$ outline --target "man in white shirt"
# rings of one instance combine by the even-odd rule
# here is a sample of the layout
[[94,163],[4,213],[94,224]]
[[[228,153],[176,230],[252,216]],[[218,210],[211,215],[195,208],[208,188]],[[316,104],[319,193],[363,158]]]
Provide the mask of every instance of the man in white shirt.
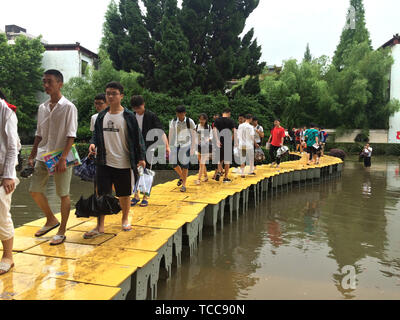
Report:
[[364,159],[364,166],[367,168],[371,167],[371,162],[372,152],[373,150],[369,143],[367,143],[364,147],[363,151]]
[[244,172],[245,167],[247,162],[250,166],[250,175],[255,175],[254,170],[254,156],[255,134],[255,130],[252,124],[252,117],[249,113],[245,117],[245,122],[238,127],[237,135],[238,143],[239,155],[241,167],[241,177],[243,178],[245,177]]
[[181,186],[180,192],[186,192],[186,180],[187,180],[190,158],[195,153],[196,141],[195,124],[193,120],[186,117],[186,110],[185,106],[178,106],[176,109],[176,116],[178,117],[170,122],[169,133],[169,144],[171,148],[170,158],[170,162],[174,167],[175,172],[179,175],[180,179],[177,186]]
[[264,137],[265,136],[264,131],[262,126],[258,124],[258,119],[255,117],[253,117],[252,124],[254,127],[255,134],[255,138],[256,148],[260,147],[262,140]]
[[[78,113],[75,105],[65,98],[61,93],[61,89],[63,85],[63,75],[57,70],[49,70],[44,73],[43,81],[43,85],[46,92],[51,98],[47,101],[39,106],[38,114],[37,127],[34,143],[31,153],[28,159],[29,164],[35,167],[29,190],[32,197],[37,205],[44,213],[47,219],[45,226],[34,235],[39,238],[55,228],[60,227],[57,234],[51,240],[50,245],[58,245],[64,242],[67,223],[69,216],[71,207],[70,200],[70,185],[73,167],[66,168],[66,159],[71,149],[77,134],[78,122]],[[61,157],[56,165],[54,177],[57,195],[61,198],[61,225],[52,211],[48,203],[48,199],[45,195],[49,174],[43,158],[44,153],[52,152],[59,149],[63,150]]]
[[94,101],[94,105],[97,112],[97,113],[92,116],[91,118],[90,131],[93,132],[94,130],[95,123],[97,119],[99,113],[107,108],[106,98],[105,94],[99,94],[95,97]]
[[13,222],[10,213],[12,193],[14,192],[15,188],[19,181],[16,175],[15,167],[17,164],[18,151],[20,147],[17,129],[17,118],[14,111],[9,108],[4,100],[0,99],[0,238],[3,248],[3,255],[0,264],[0,275],[7,273],[14,265],[12,251],[13,246],[14,230]]

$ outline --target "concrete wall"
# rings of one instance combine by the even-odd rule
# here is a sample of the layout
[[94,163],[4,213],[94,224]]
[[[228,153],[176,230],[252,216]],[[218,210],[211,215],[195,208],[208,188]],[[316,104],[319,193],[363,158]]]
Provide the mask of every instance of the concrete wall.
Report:
[[[398,44],[392,47],[392,55],[394,59],[394,63],[392,67],[391,74],[391,86],[390,95],[391,99],[400,99],[400,45]],[[400,143],[400,112],[396,112],[389,120],[389,124],[388,143]]]
[[[388,131],[386,130],[370,130],[370,136],[369,134],[370,143],[388,143]],[[355,130],[351,132],[343,135],[344,136],[336,136],[335,141],[335,142],[344,143],[354,143],[354,140],[359,133],[361,133],[361,130]],[[327,130],[328,133],[335,132],[335,130]]]

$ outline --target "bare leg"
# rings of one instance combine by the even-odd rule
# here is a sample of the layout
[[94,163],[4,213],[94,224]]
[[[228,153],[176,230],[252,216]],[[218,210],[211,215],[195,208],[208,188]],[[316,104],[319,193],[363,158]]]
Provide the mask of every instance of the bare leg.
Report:
[[70,213],[71,208],[70,197],[68,196],[66,196],[61,198],[61,215],[62,219],[61,220],[61,224],[57,234],[60,235],[64,235],[66,231],[67,224]]
[[230,164],[225,164],[225,178],[229,178],[228,177],[229,172]]
[[183,179],[183,174],[182,170],[180,166],[178,166],[174,168],[175,172],[179,175],[180,179],[184,180]]
[[48,199],[46,197],[43,193],[34,192],[30,192],[33,199],[37,205],[43,212],[45,215],[47,219],[45,226],[47,227],[57,225],[58,221],[51,209],[48,203]]
[[122,225],[129,225],[129,220],[130,202],[130,197],[128,196],[126,197],[120,197],[119,200],[122,210]]
[[13,263],[13,254],[12,256],[13,240],[15,238],[12,238],[7,240],[1,241],[3,246],[3,255],[1,261],[4,262],[11,264]]
[[188,174],[188,169],[182,169],[182,182],[183,180],[182,186],[186,186],[186,182]]

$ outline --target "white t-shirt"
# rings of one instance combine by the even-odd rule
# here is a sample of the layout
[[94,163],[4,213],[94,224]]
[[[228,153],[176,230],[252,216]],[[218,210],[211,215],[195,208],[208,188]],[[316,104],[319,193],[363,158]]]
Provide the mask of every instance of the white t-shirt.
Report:
[[209,128],[207,129],[200,124],[199,123],[196,127],[197,137],[197,143],[202,145],[206,145],[207,143],[211,144],[211,141],[213,137],[212,130],[211,126],[207,127]]
[[43,161],[43,154],[53,151],[65,148],[68,137],[76,138],[78,126],[78,112],[74,104],[62,96],[52,111],[50,108],[50,100],[39,106],[36,135],[42,138],[42,139],[38,146],[38,152],[36,160]]
[[239,148],[241,149],[245,148],[246,149],[250,149],[254,148],[254,144],[255,132],[254,127],[250,124],[246,122],[240,125],[239,125],[237,133]]
[[372,152],[373,150],[370,146],[369,148],[365,148],[364,151],[364,152],[366,156],[366,157],[370,157],[372,156]]
[[140,115],[136,113],[135,116],[136,114],[136,118],[140,129],[143,130],[143,123],[144,113],[141,115]]
[[97,114],[94,114],[91,118],[90,131],[92,131],[92,133],[95,129],[95,124],[98,116],[98,112]]
[[189,130],[187,126],[186,117],[185,117],[183,121],[178,120],[176,122],[175,119],[170,122],[170,127],[169,125],[172,139],[171,137],[170,145],[177,147],[177,146],[186,147],[190,146],[191,140],[191,131],[189,131],[195,129],[195,124],[193,120],[189,118],[189,124],[190,130]]
[[103,130],[104,140],[106,152],[106,165],[115,168],[122,169],[126,169],[131,168],[129,154],[128,139],[127,135],[128,133],[127,124],[124,118],[123,111],[118,114],[110,114],[108,111],[103,120]]
[[0,99],[0,180],[5,178],[14,179],[16,178],[16,172],[15,167],[18,162],[17,158],[18,152],[21,148],[18,133],[18,121],[15,112],[10,109],[7,105],[4,100]]
[[[255,141],[258,145],[259,144],[261,143],[261,139],[260,135],[256,132],[255,133]],[[257,130],[261,132],[264,132],[263,127],[259,125],[255,126],[257,127],[254,127],[255,130],[253,131]]]

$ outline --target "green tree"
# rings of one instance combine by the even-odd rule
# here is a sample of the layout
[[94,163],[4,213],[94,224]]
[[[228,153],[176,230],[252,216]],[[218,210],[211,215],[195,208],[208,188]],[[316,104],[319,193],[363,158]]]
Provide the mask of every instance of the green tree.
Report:
[[42,55],[44,51],[44,47],[41,43],[41,38],[29,39],[24,36],[16,37],[15,44],[9,45],[5,34],[0,34],[0,88],[7,93],[7,100],[18,107],[17,115],[19,122],[19,134],[23,143],[31,143],[36,124],[35,119],[38,107],[37,92],[42,90],[41,80],[43,75],[42,62]]
[[188,40],[183,33],[177,17],[179,11],[176,0],[166,0],[164,15],[161,24],[161,42],[157,42],[155,46],[155,57],[157,61],[155,71],[155,80],[158,89],[162,92],[168,93],[174,96],[181,96],[188,92],[192,89],[193,81],[193,71],[190,57]]
[[303,61],[311,62],[313,58],[311,54],[310,47],[309,48],[309,43],[307,43],[306,51],[305,52]]
[[342,32],[339,43],[335,52],[333,59],[333,63],[339,71],[345,67],[345,63],[346,57],[354,46],[363,42],[367,42],[370,50],[372,50],[370,35],[368,30],[366,26],[364,5],[362,0],[350,0],[350,7],[347,15],[346,24]]

